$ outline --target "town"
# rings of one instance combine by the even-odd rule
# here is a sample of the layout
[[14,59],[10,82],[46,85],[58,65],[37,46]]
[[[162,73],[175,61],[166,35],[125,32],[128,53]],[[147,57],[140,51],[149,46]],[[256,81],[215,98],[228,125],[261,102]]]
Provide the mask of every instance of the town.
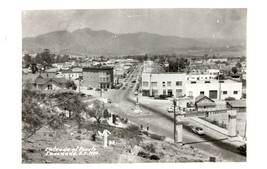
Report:
[[[228,161],[246,161],[246,55],[226,54],[210,50],[202,55],[184,54],[160,55],[148,54],[117,56],[110,56],[100,55],[96,56],[64,55],[56,54],[47,49],[43,49],[43,52],[37,53],[24,52],[22,62],[22,105],[23,137],[23,163],[56,163],[65,162],[69,163],[120,162],[147,162],[151,161],[168,162]],[[72,145],[81,146],[92,145],[101,154],[107,156],[97,160],[93,157],[61,157],[56,159],[50,158],[43,159],[41,149],[60,145],[64,148]],[[123,154],[123,158],[117,159],[109,156],[116,151],[114,155]],[[42,143],[43,148],[38,145],[40,137],[47,142]],[[173,147],[169,152],[162,152],[168,147]],[[174,151],[177,145],[180,150]],[[182,150],[189,151],[184,154]]]

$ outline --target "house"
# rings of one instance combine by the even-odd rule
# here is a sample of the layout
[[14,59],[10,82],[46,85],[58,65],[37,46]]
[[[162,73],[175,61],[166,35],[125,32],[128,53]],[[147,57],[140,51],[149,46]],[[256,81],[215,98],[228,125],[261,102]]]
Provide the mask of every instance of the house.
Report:
[[195,98],[195,106],[198,111],[212,110],[213,109],[217,106],[216,105],[214,101],[215,100],[213,100],[206,96],[202,94],[201,94]]
[[35,84],[36,88],[34,89],[41,90],[52,90],[67,89],[67,80],[64,78],[38,78],[35,80]]
[[233,110],[237,110],[237,112],[246,112],[246,101],[244,100],[230,100],[232,101],[227,101],[226,106],[227,104],[227,108],[229,108]]
[[48,73],[44,73],[40,74],[23,74],[22,76],[22,80],[23,84],[28,84],[33,88],[39,90],[54,90],[63,89],[67,89],[67,80],[64,78],[57,78],[53,75]]

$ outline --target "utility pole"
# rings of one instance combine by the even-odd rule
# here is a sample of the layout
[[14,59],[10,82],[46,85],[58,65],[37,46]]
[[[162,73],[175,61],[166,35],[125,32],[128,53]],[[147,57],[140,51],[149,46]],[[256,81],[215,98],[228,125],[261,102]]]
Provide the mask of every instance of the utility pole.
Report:
[[81,76],[79,76],[79,92],[80,94],[80,89],[81,83],[80,85],[81,81]]
[[173,103],[174,109],[173,114],[174,112],[174,140],[175,144],[177,139],[175,138],[177,138],[176,133],[177,135],[176,128],[176,114],[175,109],[176,111],[176,103],[177,105],[176,100],[174,97]]

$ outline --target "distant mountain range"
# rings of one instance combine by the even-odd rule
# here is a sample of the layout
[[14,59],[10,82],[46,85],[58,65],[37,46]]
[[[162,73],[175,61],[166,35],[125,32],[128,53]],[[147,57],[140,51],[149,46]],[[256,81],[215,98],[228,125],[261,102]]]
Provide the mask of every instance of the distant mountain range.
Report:
[[45,34],[40,35],[35,37],[29,37],[23,38],[22,43],[22,49],[24,53],[31,53],[42,52],[46,48],[50,49],[51,52],[59,54],[94,55],[123,55],[147,53],[159,54],[166,53],[175,53],[181,50],[187,50],[208,49],[212,47],[215,48],[224,48],[227,46],[237,49],[245,49],[246,41],[242,39],[202,39],[184,38],[173,36],[163,36],[161,35],[143,32],[122,34],[115,34],[104,30],[96,31],[92,30],[89,28],[82,28],[84,29],[79,29],[72,32],[66,31],[57,31]]

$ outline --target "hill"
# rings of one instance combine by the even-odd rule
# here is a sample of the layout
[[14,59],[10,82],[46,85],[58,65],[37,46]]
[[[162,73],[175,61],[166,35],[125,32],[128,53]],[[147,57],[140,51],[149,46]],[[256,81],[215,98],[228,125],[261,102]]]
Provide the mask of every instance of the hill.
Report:
[[92,55],[125,55],[129,54],[152,53],[160,54],[163,53],[175,53],[187,49],[197,49],[210,48],[211,46],[215,48],[224,48],[227,46],[235,46],[244,48],[245,44],[245,40],[239,39],[202,39],[184,38],[173,36],[164,36],[150,33],[142,32],[123,34],[115,34],[104,30],[96,31],[92,30],[89,28],[82,28],[84,29],[79,29],[72,32],[66,31],[57,31],[45,34],[40,35],[35,37],[29,37],[23,38],[22,43],[22,49],[24,53],[31,53],[42,52],[46,48],[50,49],[52,53],[63,54]]

